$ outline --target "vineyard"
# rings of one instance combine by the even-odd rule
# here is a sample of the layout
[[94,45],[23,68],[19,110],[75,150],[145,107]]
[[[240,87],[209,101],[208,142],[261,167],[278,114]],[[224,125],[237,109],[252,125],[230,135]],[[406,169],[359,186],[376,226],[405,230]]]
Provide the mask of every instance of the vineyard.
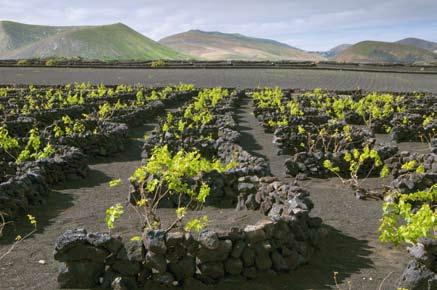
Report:
[[169,286],[198,289],[203,287],[241,289],[241,282],[251,289],[285,289],[283,285],[295,285],[297,289],[318,289],[328,287],[338,289],[432,289],[437,286],[437,95],[427,93],[304,90],[274,89],[197,88],[190,84],[162,87],[138,85],[97,86],[85,83],[57,86],[0,87],[0,280],[5,289],[55,289],[59,288],[158,289]]

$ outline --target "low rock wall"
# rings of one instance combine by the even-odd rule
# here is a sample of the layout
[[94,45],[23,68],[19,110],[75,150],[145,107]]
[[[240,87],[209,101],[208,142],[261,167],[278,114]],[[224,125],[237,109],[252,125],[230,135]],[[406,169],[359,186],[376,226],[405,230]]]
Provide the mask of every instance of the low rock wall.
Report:
[[71,147],[63,147],[60,154],[53,157],[31,162],[25,162],[17,167],[16,175],[5,182],[0,183],[0,211],[3,212],[8,220],[12,219],[23,213],[27,213],[30,208],[44,203],[45,199],[50,192],[49,186],[62,182],[68,179],[80,177],[84,178],[89,171],[87,157],[79,149]]
[[408,264],[400,278],[398,284],[398,288],[413,290],[420,290],[437,289],[437,239],[426,238],[428,239],[422,239],[417,243],[415,245],[408,248],[409,253],[412,255],[413,259]]
[[259,273],[267,271],[288,272],[308,262],[317,247],[322,232],[320,219],[308,217],[312,204],[306,192],[298,187],[267,179],[254,191],[259,202],[256,206],[256,198],[243,203],[241,207],[257,209],[266,214],[266,218],[253,225],[248,225],[242,228],[231,228],[225,231],[205,230],[199,233],[152,231],[148,232],[138,241],[123,242],[121,238],[104,233],[87,233],[85,229],[68,230],[57,240],[55,248],[55,259],[61,263],[58,281],[61,288],[85,288],[98,287],[108,288],[121,283],[125,289],[134,289],[148,283],[155,283],[174,286],[193,283],[214,284],[228,276],[240,275],[250,279],[255,279]]

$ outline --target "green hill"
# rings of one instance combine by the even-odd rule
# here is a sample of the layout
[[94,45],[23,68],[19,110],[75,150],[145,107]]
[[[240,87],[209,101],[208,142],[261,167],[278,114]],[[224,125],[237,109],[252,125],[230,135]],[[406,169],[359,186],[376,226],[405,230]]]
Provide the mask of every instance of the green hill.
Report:
[[209,60],[302,60],[322,60],[323,57],[315,53],[309,53],[290,46],[286,44],[271,40],[249,37],[239,34],[230,34],[218,32],[206,32],[198,30],[191,30],[186,32],[174,35],[161,39],[159,42],[172,48],[178,51],[204,59]]
[[373,41],[362,41],[344,50],[334,58],[336,61],[345,62],[394,62],[403,63],[426,62],[433,62],[437,61],[437,55],[427,50],[413,46],[396,43]]
[[125,25],[120,23],[110,25],[96,26],[81,26],[59,27],[30,25],[6,21],[0,22],[0,59],[23,59],[57,57],[81,57],[85,59],[116,60],[139,60],[162,59],[186,59],[188,56],[175,51],[146,37]]
[[437,43],[417,38],[406,38],[396,42],[396,43],[413,46],[424,49],[434,52],[437,52]]

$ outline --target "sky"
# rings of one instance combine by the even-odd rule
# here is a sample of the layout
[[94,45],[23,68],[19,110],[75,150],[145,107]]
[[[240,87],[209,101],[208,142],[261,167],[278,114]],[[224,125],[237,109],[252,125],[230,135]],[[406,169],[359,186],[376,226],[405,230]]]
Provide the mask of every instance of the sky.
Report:
[[227,33],[239,33],[250,36],[277,40],[302,49],[314,51],[323,51],[344,43],[354,43],[364,40],[394,41],[407,37],[417,37],[437,42],[437,0],[299,0],[184,0],[123,0],[77,0],[73,1],[55,0],[0,0],[0,20],[9,20],[31,24],[52,25],[97,25],[121,22],[151,38],[157,40],[169,35],[193,29],[208,31],[219,31]]

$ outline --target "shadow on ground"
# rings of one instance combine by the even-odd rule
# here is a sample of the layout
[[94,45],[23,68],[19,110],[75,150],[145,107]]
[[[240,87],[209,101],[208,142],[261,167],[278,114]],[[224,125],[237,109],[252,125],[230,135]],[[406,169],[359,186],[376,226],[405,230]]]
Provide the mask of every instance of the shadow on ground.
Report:
[[[37,218],[37,233],[44,233],[45,228],[54,223],[59,214],[60,214],[66,209],[73,206],[73,197],[69,194],[63,193],[58,191],[52,190],[49,195],[44,204],[30,209],[28,213]],[[12,244],[18,235],[24,236],[34,230],[34,226],[30,224],[27,216],[23,215],[6,226],[2,239],[0,239],[0,245]]]
[[50,191],[49,195],[42,204],[34,206],[21,216],[14,221],[10,222],[5,228],[2,239],[0,239],[0,244],[10,244],[15,241],[15,238],[19,235],[23,236],[32,231],[35,228],[30,224],[26,214],[28,213],[37,218],[37,233],[43,233],[45,228],[53,223],[60,214],[66,209],[73,206],[74,198],[72,194],[59,191],[59,190],[78,189],[86,187],[93,187],[110,181],[112,179],[100,171],[91,169],[87,177],[67,181],[61,185],[57,186]]
[[[331,289],[336,286],[333,277],[333,272],[338,272],[338,283],[346,281],[351,274],[358,272],[362,269],[370,268],[374,265],[368,256],[371,254],[370,248],[365,240],[359,240],[344,234],[336,229],[329,226],[324,226],[328,234],[321,241],[322,248],[313,255],[309,264],[301,267],[287,274],[268,274],[259,276],[256,280],[248,282],[246,289],[261,290],[268,290],[291,289],[296,290],[319,289]],[[221,290],[233,290],[241,289],[241,284],[228,282],[215,286],[214,289]]]
[[92,169],[91,168],[88,174],[85,178],[78,178],[73,180],[69,180],[64,183],[61,184],[54,187],[54,190],[80,189],[86,187],[92,187],[100,185],[108,182],[112,179],[111,178],[102,172],[98,170]]
[[369,257],[372,252],[367,240],[362,240],[346,235],[340,231],[330,226],[324,225],[327,234],[320,243],[321,249],[314,254],[309,264],[292,272],[290,281],[296,288],[292,289],[331,289],[335,284],[333,276],[333,272],[338,272],[337,281],[340,283],[347,281],[351,274],[357,273],[361,270],[371,268],[374,266],[372,261]]
[[[373,264],[369,256],[371,252],[366,240],[359,240],[344,234],[340,231],[334,228],[324,225],[327,234],[321,241],[323,248],[315,253],[312,258],[310,263],[297,269],[289,273],[277,274],[272,272],[260,273],[256,279],[247,281],[243,278],[239,277],[230,277],[216,285],[197,285],[189,288],[186,286],[182,289],[189,290],[199,290],[203,289],[224,290],[240,290],[244,289],[257,290],[297,290],[320,289],[332,289],[336,287],[332,272],[338,272],[337,281],[340,284],[348,280],[351,275],[358,272],[363,269],[372,268]],[[151,285],[147,285],[146,289],[155,290],[161,290],[163,286]]]
[[144,127],[144,131],[139,129],[129,133],[129,138],[125,143],[123,152],[114,155],[110,157],[95,157],[90,160],[90,164],[96,165],[97,164],[109,164],[119,162],[125,162],[138,161],[142,151],[144,142],[144,132],[151,132],[153,125],[151,124]]

